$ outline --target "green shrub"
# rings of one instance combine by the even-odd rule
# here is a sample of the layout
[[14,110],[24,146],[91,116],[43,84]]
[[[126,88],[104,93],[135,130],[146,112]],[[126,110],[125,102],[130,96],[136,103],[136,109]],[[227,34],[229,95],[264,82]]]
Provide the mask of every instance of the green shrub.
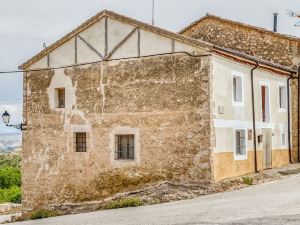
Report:
[[251,177],[242,177],[243,183],[248,185],[252,185],[253,183],[253,178]]
[[0,154],[0,203],[9,202],[17,203],[21,203],[21,173],[20,169],[21,159],[20,155],[2,154]]
[[0,169],[4,167],[11,166],[9,167],[20,168],[21,164],[21,156],[18,154],[11,154],[3,153],[5,154],[0,154]]
[[13,186],[13,187],[2,189],[0,189],[0,203],[9,202],[17,203],[21,203],[21,188],[19,187]]
[[118,208],[135,207],[144,205],[143,201],[141,199],[137,198],[124,198],[114,201],[111,202],[107,205],[106,205],[105,209],[114,209]]
[[15,168],[10,166],[8,166],[0,169],[0,188],[9,188],[13,186],[17,186],[20,187],[21,185],[21,172],[19,168]]
[[52,210],[44,209],[39,209],[31,213],[30,218],[32,220],[41,219],[45,218],[54,217],[59,215],[56,211]]

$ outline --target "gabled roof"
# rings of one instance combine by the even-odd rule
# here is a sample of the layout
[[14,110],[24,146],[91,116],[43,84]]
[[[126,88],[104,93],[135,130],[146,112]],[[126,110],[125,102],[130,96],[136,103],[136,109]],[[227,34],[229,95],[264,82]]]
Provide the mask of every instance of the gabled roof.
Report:
[[154,26],[145,23],[116,13],[112,11],[104,10],[99,13],[91,18],[57,41],[36,55],[18,67],[21,69],[24,69],[33,63],[37,61],[61,45],[92,25],[97,22],[104,17],[112,18],[144,29],[161,35],[169,37],[187,44],[199,47],[202,47],[210,49],[212,45],[203,41],[201,41],[184,36],[177,33],[171,32],[167,30]]
[[197,24],[201,23],[202,22],[207,19],[211,19],[216,20],[227,23],[233,25],[242,27],[250,29],[267,34],[279,37],[280,38],[288,39],[300,42],[300,38],[294,36],[283,34],[269,30],[268,30],[264,28],[258,27],[251,25],[227,19],[210,14],[205,14],[207,15],[195,21],[186,27],[179,31],[179,34],[183,34],[183,33]]
[[[275,68],[279,70],[291,73],[296,72],[290,68],[284,67],[280,65],[265,61],[233,50],[225,49],[203,41],[187,37],[183,35],[176,33],[144,23],[136,20],[116,13],[108,10],[104,10],[99,13],[82,24],[42,51],[18,67],[23,70],[32,64],[48,54],[66,42],[94,24],[103,18],[108,17],[147,30],[158,34],[196,47],[200,47],[204,48],[209,51],[220,55],[224,57],[235,59],[242,58],[246,60],[238,60],[238,62],[249,64],[249,61],[254,61],[260,63],[261,67],[266,69]],[[215,18],[222,19],[213,15],[208,15],[190,25],[187,29],[197,23],[206,18]],[[265,67],[261,66],[265,64]]]

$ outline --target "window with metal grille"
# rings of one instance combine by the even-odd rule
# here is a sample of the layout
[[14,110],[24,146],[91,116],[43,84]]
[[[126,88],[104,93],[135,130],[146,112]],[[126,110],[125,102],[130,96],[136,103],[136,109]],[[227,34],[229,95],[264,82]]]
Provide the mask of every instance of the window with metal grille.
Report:
[[57,101],[57,108],[65,108],[65,88],[58,88],[56,89]]
[[116,135],[115,138],[115,159],[118,160],[134,160],[134,136],[133,134],[130,134],[126,135]]
[[75,133],[75,148],[76,152],[86,152],[87,150],[86,134],[87,133]]
[[236,130],[235,133],[236,139],[235,143],[236,143],[235,149],[237,157],[238,156],[245,156],[246,154],[246,145],[245,130]]

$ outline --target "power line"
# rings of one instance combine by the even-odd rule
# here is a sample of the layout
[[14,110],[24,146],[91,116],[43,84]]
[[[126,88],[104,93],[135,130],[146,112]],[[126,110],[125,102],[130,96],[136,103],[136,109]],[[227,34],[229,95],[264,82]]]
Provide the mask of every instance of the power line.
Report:
[[107,59],[96,61],[84,63],[74,64],[65,66],[55,67],[44,68],[40,69],[22,70],[1,71],[0,70],[0,74],[7,74],[18,73],[35,72],[44,71],[61,69],[72,68],[81,66],[97,64],[103,62],[115,61],[120,60],[127,60],[132,59],[145,58],[157,56],[171,55],[174,54],[185,54],[191,57],[197,57],[210,56],[210,54],[202,55],[191,54],[191,53],[183,51],[179,51],[181,52],[175,52],[158,54],[143,56],[132,57],[115,59]]

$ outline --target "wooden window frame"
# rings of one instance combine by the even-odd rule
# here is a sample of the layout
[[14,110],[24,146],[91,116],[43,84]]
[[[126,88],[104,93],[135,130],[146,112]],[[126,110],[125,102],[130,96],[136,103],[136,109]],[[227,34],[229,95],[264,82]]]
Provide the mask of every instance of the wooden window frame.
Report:
[[65,92],[65,88],[56,88],[55,90],[57,102],[56,104],[56,108],[62,109],[65,108],[66,98]]

